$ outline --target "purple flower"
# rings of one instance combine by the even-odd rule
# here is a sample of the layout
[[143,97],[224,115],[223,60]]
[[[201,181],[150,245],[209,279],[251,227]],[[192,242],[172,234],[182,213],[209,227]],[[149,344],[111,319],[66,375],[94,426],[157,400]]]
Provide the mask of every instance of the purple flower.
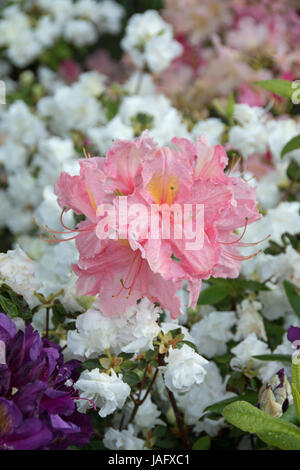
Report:
[[28,450],[41,449],[64,449],[71,445],[83,445],[89,442],[92,432],[92,428],[89,417],[77,411],[74,399],[79,395],[72,385],[78,377],[76,370],[81,362],[74,360],[65,363],[60,347],[46,339],[42,339],[36,331],[29,324],[25,332],[17,331],[14,322],[4,314],[0,312],[0,449]]

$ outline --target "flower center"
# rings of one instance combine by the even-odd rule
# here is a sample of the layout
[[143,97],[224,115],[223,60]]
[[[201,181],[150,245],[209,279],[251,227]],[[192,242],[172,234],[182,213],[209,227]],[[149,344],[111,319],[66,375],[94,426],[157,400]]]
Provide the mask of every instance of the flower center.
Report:
[[171,205],[174,201],[178,192],[179,184],[178,177],[170,175],[165,176],[159,175],[154,175],[151,179],[147,187],[148,190],[153,199],[159,204],[165,203]]

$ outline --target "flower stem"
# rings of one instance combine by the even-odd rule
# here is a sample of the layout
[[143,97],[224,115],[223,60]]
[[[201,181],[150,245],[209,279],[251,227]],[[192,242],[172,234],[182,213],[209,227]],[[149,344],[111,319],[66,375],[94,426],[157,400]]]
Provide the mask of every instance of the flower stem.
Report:
[[181,439],[185,449],[190,451],[190,447],[186,436],[184,424],[181,413],[178,408],[177,405],[176,400],[173,393],[166,387],[169,397],[172,406],[174,411],[177,423],[177,424],[180,434]]
[[46,309],[46,330],[45,337],[48,338],[49,332],[49,313],[50,309],[48,306]]

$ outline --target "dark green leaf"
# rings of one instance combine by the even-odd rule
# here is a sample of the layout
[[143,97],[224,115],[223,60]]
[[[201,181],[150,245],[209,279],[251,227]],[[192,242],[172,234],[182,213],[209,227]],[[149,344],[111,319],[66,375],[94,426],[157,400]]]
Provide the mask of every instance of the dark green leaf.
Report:
[[18,315],[18,310],[15,304],[9,299],[1,295],[0,296],[0,305],[4,312],[8,314],[9,316],[13,317],[17,317]]
[[141,380],[139,376],[134,372],[132,371],[127,371],[129,372],[125,372],[123,376],[123,381],[127,383],[128,385],[132,386],[138,384]]
[[288,153],[292,151],[300,148],[300,135],[298,135],[294,137],[289,141],[287,143],[283,148],[281,152],[281,158],[282,158]]
[[257,291],[268,291],[269,289],[265,284],[260,282],[251,280],[247,280],[241,279],[242,280],[238,280],[238,282],[239,286],[246,290]]
[[122,362],[121,367],[121,369],[131,369],[136,367],[136,363],[135,362],[130,360],[125,360],[127,361]]
[[246,391],[247,385],[247,379],[241,372],[237,371],[236,371],[234,372],[233,372],[227,383],[226,388],[227,390],[238,394],[238,395],[242,395]]
[[290,282],[286,280],[283,283],[286,295],[287,295],[290,304],[297,316],[300,317],[300,293],[299,288]]
[[294,182],[300,182],[300,167],[298,163],[293,158],[290,162],[286,172],[289,179]]
[[188,345],[190,347],[196,351],[194,352],[198,352],[198,350],[195,344],[191,342],[186,340],[182,340],[182,341],[179,342],[181,343],[177,343],[176,347],[177,347],[181,348],[184,344]]
[[229,398],[218,402],[206,408],[205,411],[209,411],[217,414],[222,415],[223,411],[223,410],[227,405],[236,401],[245,401],[250,403],[253,404],[257,403],[258,399],[258,396],[256,392],[249,390],[246,394],[239,396]]
[[200,438],[193,444],[192,449],[193,450],[209,450],[211,445],[211,441],[209,436],[205,436]]
[[291,357],[290,355],[280,354],[267,354],[263,355],[258,355],[252,356],[253,358],[258,359],[264,361],[276,361],[287,362],[291,362]]
[[213,305],[217,303],[229,295],[228,287],[220,285],[221,286],[215,285],[213,285],[206,288],[206,289],[201,292],[198,300],[198,304],[201,305]]
[[101,367],[98,359],[90,359],[80,364],[86,369],[90,370]]

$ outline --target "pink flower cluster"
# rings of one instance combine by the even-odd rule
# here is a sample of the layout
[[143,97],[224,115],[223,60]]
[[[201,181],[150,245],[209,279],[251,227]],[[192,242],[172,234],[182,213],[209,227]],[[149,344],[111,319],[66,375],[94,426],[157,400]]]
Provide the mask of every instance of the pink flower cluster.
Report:
[[[222,146],[212,147],[204,137],[198,138],[195,143],[183,138],[174,138],[168,146],[159,148],[146,132],[134,141],[119,140],[114,143],[105,158],[97,157],[80,160],[80,175],[76,176],[63,172],[56,183],[55,191],[63,211],[71,209],[77,214],[84,214],[85,220],[79,223],[75,231],[76,243],[80,255],[79,264],[72,266],[78,277],[78,294],[98,296],[101,310],[108,316],[122,314],[128,307],[144,296],[168,309],[174,319],[182,313],[180,298],[177,294],[184,280],[188,281],[190,295],[189,306],[195,306],[199,295],[202,280],[211,277],[236,277],[239,272],[240,261],[244,258],[239,253],[239,246],[246,246],[233,231],[240,227],[244,227],[260,218],[255,197],[255,190],[240,178],[232,177],[224,171],[228,165],[228,158]],[[143,236],[143,232],[137,237],[100,239],[97,229],[103,215],[99,215],[98,206],[105,203],[118,207],[120,196],[127,196],[128,205],[141,203],[150,210],[152,203],[165,208],[174,204],[201,204],[204,208],[204,233],[203,248],[193,251],[186,251],[183,240],[174,237],[153,239]]]
[[[265,105],[270,96],[267,92],[258,91],[253,85],[255,81],[274,78],[293,79],[299,75],[300,65],[300,58],[297,47],[299,43],[300,19],[297,0],[213,0],[165,0],[165,6],[162,14],[166,20],[173,25],[176,37],[184,44],[184,53],[161,75],[159,84],[160,89],[176,102],[177,96],[183,88],[186,94],[189,89],[199,88],[199,102],[204,105],[217,96],[226,97],[232,91],[238,90],[238,101],[257,106]],[[188,60],[193,56],[193,61]]]

